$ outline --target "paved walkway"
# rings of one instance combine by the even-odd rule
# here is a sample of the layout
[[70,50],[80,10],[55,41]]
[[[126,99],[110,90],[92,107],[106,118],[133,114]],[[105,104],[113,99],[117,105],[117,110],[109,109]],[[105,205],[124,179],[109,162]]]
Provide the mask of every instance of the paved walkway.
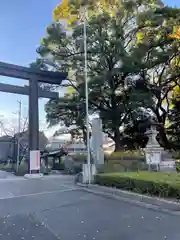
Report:
[[111,240],[109,239],[118,240],[122,239],[125,240],[162,240],[166,239],[175,240],[180,240],[180,227],[179,229],[180,216],[159,212],[136,206],[132,204],[98,196],[88,193],[73,185],[72,178],[64,177],[58,178],[51,178],[10,181],[0,181],[0,193],[2,190],[0,202],[0,239],[7,240],[28,240],[32,239],[43,240],[80,240],[84,239]]
[[11,178],[16,178],[16,176],[12,173],[0,170],[0,179]]

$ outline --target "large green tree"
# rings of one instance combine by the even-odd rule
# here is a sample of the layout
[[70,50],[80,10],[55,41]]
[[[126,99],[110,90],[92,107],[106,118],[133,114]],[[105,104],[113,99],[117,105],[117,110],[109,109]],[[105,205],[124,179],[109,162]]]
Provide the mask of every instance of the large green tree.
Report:
[[[81,139],[82,138],[86,144],[87,133],[86,132],[86,123],[85,108],[85,104],[80,102],[78,98],[76,96],[72,96],[72,94],[65,94],[65,96],[56,100],[51,100],[46,104],[45,109],[47,114],[46,115],[47,122],[49,123],[49,126],[59,125],[59,129],[55,132],[55,135],[59,135],[62,134],[67,133],[71,134],[71,138],[73,139],[77,138]],[[63,127],[63,132],[62,130]]]
[[[172,143],[172,148],[180,150],[180,78],[177,82],[177,86],[174,82],[173,85],[176,85],[172,92],[170,97],[169,98],[170,112],[169,110],[168,117],[168,124],[167,129],[168,135]],[[180,73],[180,56],[176,58],[173,65],[174,71],[176,71]]]
[[149,86],[151,89],[156,104],[151,108],[159,124],[159,140],[162,145],[167,148],[171,148],[172,146],[171,142],[168,137],[167,132],[167,124],[168,117],[170,110],[171,97],[170,97],[179,83],[178,82],[180,76],[180,72],[178,67],[174,64],[179,56],[180,54],[180,47],[179,40],[170,38],[170,34],[174,31],[174,26],[178,26],[180,22],[180,9],[176,8],[170,8],[166,6],[162,8],[156,8],[153,13],[149,14],[149,18],[147,22],[147,13],[142,14],[140,19],[140,24],[144,24],[144,31],[141,31],[144,35],[139,45],[142,45],[143,48],[147,50],[147,56],[150,60],[155,62],[154,67],[147,70],[145,74],[150,76],[150,81]]
[[[136,118],[141,119],[147,113],[147,109],[151,109],[156,116],[158,121],[161,125],[160,134],[164,142],[166,142],[165,123],[167,115],[167,109],[163,107],[164,102],[168,100],[168,94],[172,89],[172,81],[176,82],[178,75],[171,68],[171,61],[178,55],[178,44],[174,40],[167,37],[173,26],[173,22],[178,22],[178,17],[179,9],[169,9],[156,2],[149,4],[149,1],[119,1],[116,10],[116,14],[111,14],[105,11],[101,14],[89,17],[87,21],[87,48],[88,70],[89,98],[90,107],[91,111],[99,114],[102,119],[104,131],[115,141],[117,151],[120,147],[122,142],[123,132],[128,123],[137,124]],[[66,86],[71,86],[76,93],[76,99],[73,103],[84,102],[85,97],[84,74],[83,26],[81,24],[74,26],[72,36],[67,36],[59,22],[55,22],[47,28],[47,36],[43,39],[38,51],[43,61],[49,54],[53,60],[53,67],[58,71],[61,69],[70,73]],[[57,121],[58,112],[53,116],[53,109],[62,110],[62,102],[66,99],[59,99],[59,102],[51,102],[46,109],[49,122],[56,118]],[[84,119],[84,108],[83,111],[79,111]],[[76,121],[78,119],[75,115],[72,120]],[[62,113],[59,117],[59,122],[62,118]],[[69,115],[73,116],[73,109]],[[61,108],[56,107],[60,104]]]
[[177,99],[172,99],[173,106],[169,113],[169,125],[167,129],[168,133],[172,143],[172,148],[176,150],[180,150],[180,101]]

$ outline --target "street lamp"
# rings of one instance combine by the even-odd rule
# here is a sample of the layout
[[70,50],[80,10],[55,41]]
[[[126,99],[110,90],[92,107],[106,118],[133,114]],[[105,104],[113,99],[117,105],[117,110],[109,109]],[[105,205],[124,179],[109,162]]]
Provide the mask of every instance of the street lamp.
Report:
[[87,157],[88,175],[88,182],[90,185],[91,181],[91,167],[90,150],[90,139],[89,122],[89,104],[88,87],[88,76],[87,59],[87,36],[86,25],[87,10],[85,5],[81,7],[82,17],[83,25],[83,29],[84,47],[84,70],[85,88],[85,96],[86,114],[86,119],[87,137]]
[[[92,182],[91,181],[91,172],[90,153],[90,142],[89,135],[90,137],[89,126],[89,115],[88,96],[88,77],[87,70],[88,72],[87,65],[87,34],[86,29],[87,21],[86,23],[87,11],[86,0],[82,0],[82,2],[80,4],[80,14],[82,14],[81,19],[83,23],[83,35],[84,55],[84,63],[85,61],[84,68],[85,88],[85,97],[86,113],[86,117],[87,137],[87,156],[88,176],[88,183]],[[71,7],[69,7],[69,3],[76,4],[76,0],[63,0],[63,1],[55,10],[55,15],[58,11],[58,19],[62,20],[66,20],[70,23],[73,23],[74,21],[78,21],[78,13],[77,9],[71,9]],[[63,26],[66,31],[66,33],[68,29],[65,28],[69,25],[63,22]],[[68,35],[71,35],[71,32],[68,31]]]

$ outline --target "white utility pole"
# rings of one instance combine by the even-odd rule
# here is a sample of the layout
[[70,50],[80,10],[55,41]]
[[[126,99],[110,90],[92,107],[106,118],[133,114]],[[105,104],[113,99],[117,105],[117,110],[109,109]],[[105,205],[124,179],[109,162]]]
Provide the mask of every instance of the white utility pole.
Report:
[[18,117],[18,131],[17,146],[17,155],[16,168],[17,173],[18,171],[19,165],[20,151],[20,139],[21,125],[21,111],[22,105],[21,101],[17,101],[19,106]]
[[86,119],[87,137],[87,156],[88,174],[88,182],[90,185],[91,181],[91,167],[90,150],[90,142],[89,121],[89,108],[88,91],[88,75],[87,58],[87,40],[86,23],[87,11],[86,6],[83,6],[82,9],[83,30],[84,46],[84,59],[85,63],[84,68],[85,86],[85,93],[86,111]]

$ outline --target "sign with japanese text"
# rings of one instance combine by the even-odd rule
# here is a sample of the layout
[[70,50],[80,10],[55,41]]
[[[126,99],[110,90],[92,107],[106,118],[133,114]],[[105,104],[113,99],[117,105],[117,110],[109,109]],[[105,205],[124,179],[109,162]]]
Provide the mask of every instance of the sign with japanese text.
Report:
[[34,151],[30,151],[30,171],[36,170],[40,170],[40,151],[38,150],[32,150]]

